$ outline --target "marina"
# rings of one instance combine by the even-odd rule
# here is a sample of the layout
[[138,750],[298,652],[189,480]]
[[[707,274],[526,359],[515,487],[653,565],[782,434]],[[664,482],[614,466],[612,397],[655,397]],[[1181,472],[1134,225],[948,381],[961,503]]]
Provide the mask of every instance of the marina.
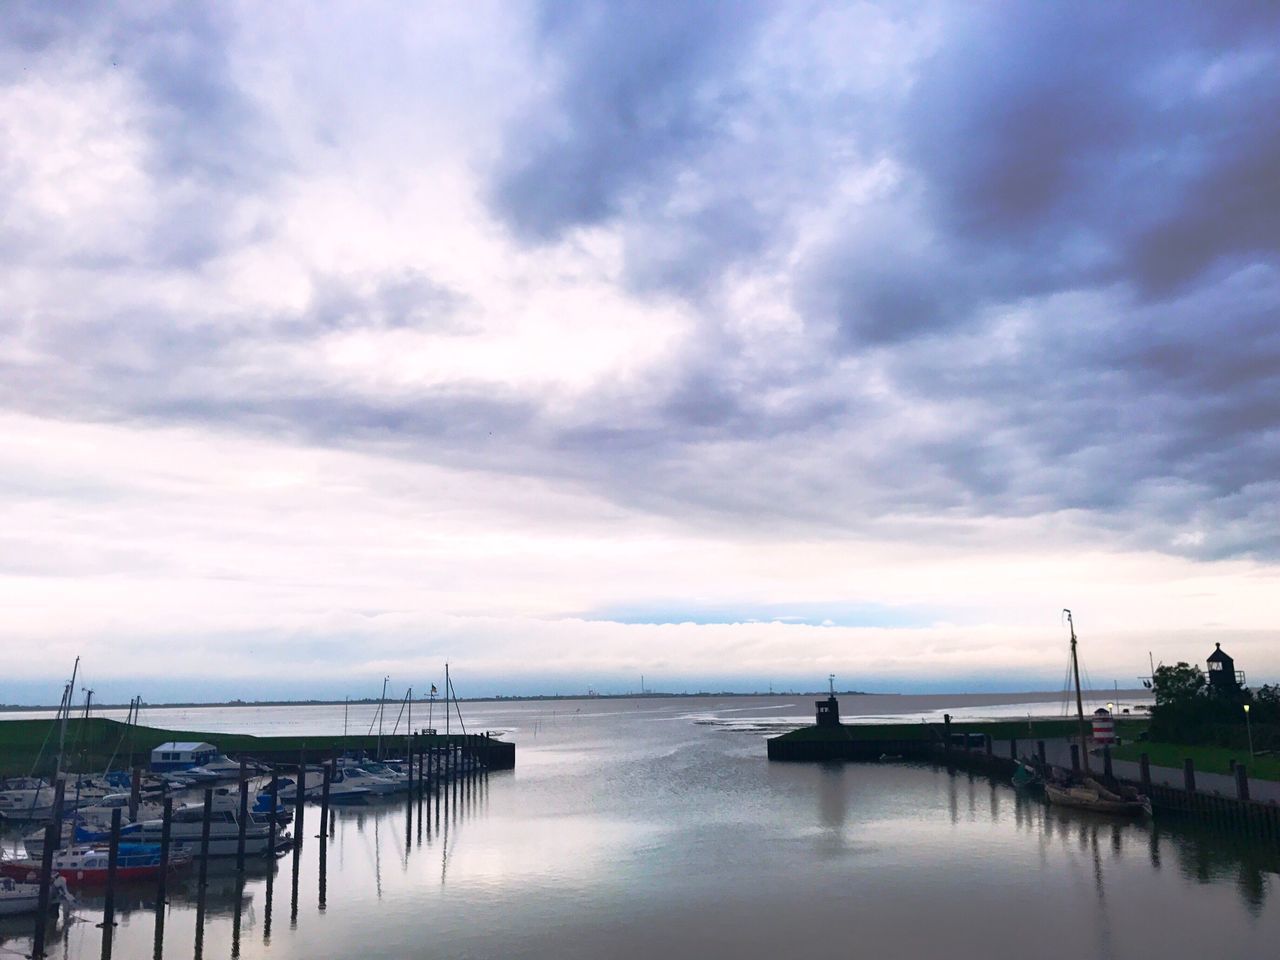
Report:
[[[427,792],[343,807],[309,802],[289,825],[302,842],[276,858],[211,858],[177,873],[168,878],[161,911],[155,883],[119,885],[114,901],[113,955],[132,957],[312,957],[357,955],[373,942],[387,955],[639,957],[692,944],[746,958],[785,956],[797,941],[836,951],[854,938],[891,956],[1017,957],[1020,937],[1044,936],[1043,957],[1077,957],[1084,942],[1095,957],[1138,955],[1153,949],[1203,950],[1218,957],[1257,956],[1280,931],[1280,910],[1273,896],[1280,870],[1276,849],[1174,817],[1127,822],[1054,807],[1012,786],[1006,775],[980,772],[986,746],[955,751],[955,764],[918,761],[798,764],[767,761],[763,738],[806,723],[813,700],[760,698],[468,704],[468,722],[520,742],[520,764]],[[952,712],[956,723],[995,723],[1027,705],[1038,715],[1049,707],[1042,699],[852,696],[840,700],[845,722],[873,719],[882,727]],[[105,890],[84,887],[74,908],[48,925],[48,955],[75,960],[102,956]],[[209,709],[199,719],[266,735],[299,711],[321,732],[339,707]],[[963,944],[912,923],[898,905],[921,904],[974,932]],[[31,952],[31,920],[9,917],[0,928],[7,949]],[[1212,919],[1231,922],[1239,931],[1226,951],[1212,936]]]

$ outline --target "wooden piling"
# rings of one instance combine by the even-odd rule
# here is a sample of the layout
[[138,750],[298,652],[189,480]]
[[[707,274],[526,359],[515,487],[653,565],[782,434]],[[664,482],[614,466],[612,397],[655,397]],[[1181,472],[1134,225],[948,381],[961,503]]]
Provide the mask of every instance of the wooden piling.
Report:
[[1018,742],[1017,738],[1011,738],[1009,741],[1009,758],[1016,761],[1018,758]]
[[38,908],[34,933],[32,958],[41,958],[45,956],[45,938],[50,902],[50,887],[52,879],[52,868],[54,851],[61,845],[61,832],[65,790],[65,779],[59,776],[54,785],[54,801],[51,813],[51,819],[46,828],[41,860],[42,864],[39,881]]
[[[278,818],[277,814],[278,802],[278,781],[276,773],[273,767],[269,787],[270,807],[269,830],[269,849],[267,853],[270,858],[274,858],[277,844]],[[268,870],[268,885],[271,881],[271,877],[274,873],[273,867]]]
[[1109,781],[1114,779],[1113,766],[1111,750],[1109,745],[1103,745],[1104,776]]
[[323,766],[322,772],[321,811],[320,832],[319,836],[322,842],[320,857],[324,857],[324,849],[327,845],[324,841],[328,827],[331,783],[333,770],[331,762],[326,762]]
[[172,815],[173,811],[173,798],[166,793],[163,802],[161,835],[159,856],[160,860],[157,882],[157,905],[162,908],[166,900],[168,871],[170,856]]
[[138,809],[140,804],[141,794],[141,768],[134,764],[131,774],[129,809],[129,819],[132,824],[138,820]]
[[1144,752],[1139,757],[1141,792],[1146,796],[1150,797],[1152,784],[1150,769],[1150,762],[1148,754]]
[[333,771],[333,761],[324,763],[321,799],[321,809],[319,862],[318,908],[323,912],[326,907],[327,857],[328,840],[327,836],[329,820],[330,788]]
[[211,826],[211,817],[213,798],[213,788],[207,788],[204,792],[204,804],[202,813],[199,876],[198,884],[199,890],[203,891],[207,884],[207,875]]
[[1250,801],[1248,777],[1246,764],[1237,764],[1234,771],[1237,794],[1237,798],[1242,801]]
[[1042,771],[1047,769],[1047,763],[1046,744],[1044,740],[1037,740],[1037,755],[1040,767]]
[[301,848],[303,839],[305,802],[306,792],[306,784],[305,747],[300,753],[297,777],[296,790],[295,819],[294,830],[296,848]]
[[1184,789],[1189,794],[1194,794],[1196,791],[1196,785],[1194,765],[1192,758],[1184,758]]
[[115,891],[118,868],[118,863],[121,821],[121,809],[115,808],[112,812],[108,853],[108,863],[102,925],[103,934],[101,955],[105,960],[109,960],[112,954],[115,905]]
[[1075,774],[1079,774],[1081,769],[1080,762],[1080,745],[1073,743],[1070,746],[1070,751],[1072,771]]
[[242,757],[240,761],[239,780],[239,806],[236,867],[238,873],[243,873],[245,869],[245,858],[246,836],[249,806],[248,802],[249,786],[246,760]]

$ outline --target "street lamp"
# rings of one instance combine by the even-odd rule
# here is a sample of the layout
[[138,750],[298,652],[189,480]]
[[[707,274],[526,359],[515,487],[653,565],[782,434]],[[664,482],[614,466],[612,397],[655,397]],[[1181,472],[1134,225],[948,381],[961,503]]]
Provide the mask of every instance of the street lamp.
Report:
[[1254,757],[1254,752],[1252,738],[1250,716],[1250,704],[1246,703],[1242,705],[1246,719],[1246,724],[1248,732],[1249,747],[1251,761]]

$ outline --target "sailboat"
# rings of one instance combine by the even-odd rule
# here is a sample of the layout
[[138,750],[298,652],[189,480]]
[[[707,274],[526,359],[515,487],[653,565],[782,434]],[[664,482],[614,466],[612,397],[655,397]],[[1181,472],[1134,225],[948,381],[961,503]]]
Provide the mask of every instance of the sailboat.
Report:
[[1064,610],[1070,630],[1070,646],[1081,747],[1080,752],[1084,775],[1080,784],[1057,784],[1047,781],[1043,784],[1047,800],[1054,805],[1120,815],[1151,814],[1150,800],[1130,788],[1119,788],[1124,792],[1118,793],[1107,788],[1092,777],[1087,746],[1087,730],[1084,717],[1077,649],[1077,643],[1071,610]]

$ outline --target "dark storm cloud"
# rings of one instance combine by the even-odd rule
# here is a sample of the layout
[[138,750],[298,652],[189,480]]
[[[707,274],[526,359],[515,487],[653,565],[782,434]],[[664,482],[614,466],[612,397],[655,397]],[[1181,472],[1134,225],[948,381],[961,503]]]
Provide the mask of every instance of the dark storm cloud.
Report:
[[[624,283],[649,302],[681,299],[698,318],[675,357],[569,400],[537,388],[463,382],[372,395],[373,386],[251,376],[260,351],[359,330],[470,333],[465,297],[416,272],[317,281],[313,302],[290,316],[187,315],[145,304],[103,305],[72,319],[6,316],[27,330],[28,355],[0,357],[0,393],[7,407],[60,416],[222,425],[322,445],[367,447],[429,462],[548,476],[684,522],[843,535],[916,514],[939,522],[1080,512],[1112,540],[1203,556],[1280,555],[1280,320],[1277,8],[1265,4],[946,7],[936,49],[913,65],[904,90],[858,89],[816,74],[806,44],[758,46],[778,11],[743,4],[549,3],[536,27],[533,85],[546,89],[504,134],[505,149],[483,192],[520,242],[539,248],[584,225],[614,228],[622,244]],[[83,56],[112,56],[149,97],[149,170],[173,203],[148,246],[159,263],[189,267],[269,226],[228,227],[228,201],[260,191],[275,169],[271,132],[233,79],[235,29],[201,9],[100,23],[25,7],[11,34],[26,58],[44,56],[84,29]],[[796,322],[758,326],[720,294],[736,278],[779,278]],[[895,174],[862,198],[843,179],[882,159]],[[800,211],[823,222],[806,235]]]
[[524,237],[550,240],[569,227],[598,223],[620,213],[629,194],[644,190],[653,178],[671,177],[675,166],[705,146],[723,112],[722,99],[730,94],[720,86],[725,70],[739,52],[758,12],[754,3],[593,2],[571,4],[547,3],[540,8],[539,43],[547,71],[556,77],[554,98],[542,110],[517,124],[508,137],[504,161],[497,172],[493,190],[494,203]]
[[[1093,511],[1102,523],[1162,548],[1188,531],[1187,550],[1212,554],[1280,549],[1258,506],[1275,486],[1280,387],[1274,300],[1280,238],[1280,94],[1276,7],[1250,4],[1069,7],[1018,5],[950,8],[938,50],[921,62],[909,98],[880,107],[815,91],[805,106],[814,122],[799,132],[816,152],[828,132],[853,122],[902,167],[902,181],[879,200],[856,207],[833,243],[812,249],[795,273],[794,294],[816,362],[791,376],[791,390],[827,400],[807,425],[777,419],[760,398],[787,377],[732,337],[705,337],[672,377],[653,383],[656,418],[629,418],[576,431],[610,448],[617,489],[663,487],[669,499],[701,502],[709,484],[727,501],[758,504],[767,489],[779,513],[828,488],[805,457],[775,442],[805,431],[857,449],[835,454],[856,483],[827,505],[833,516],[895,509],[1023,516],[1062,510]],[[543,239],[573,225],[619,218],[632,282],[700,296],[727,265],[766,264],[789,237],[785,212],[760,203],[777,181],[749,164],[714,166],[731,128],[759,126],[761,101],[748,95],[701,101],[714,109],[679,112],[681,122],[646,131],[621,125],[610,91],[632,90],[633,69],[615,69],[611,32],[579,30],[545,36],[567,78],[541,120],[518,127],[512,144],[535,143],[534,160],[499,174],[497,208],[527,235]],[[866,358],[898,398],[916,407],[951,411],[944,430],[894,432],[892,407],[835,371],[841,356]],[[739,197],[724,231],[664,212],[681,193],[669,170],[677,157],[685,177],[716,182],[708,197]],[[734,86],[730,59],[681,56],[671,73],[635,59],[655,80],[644,92],[661,104],[673,76],[695,92]],[[719,460],[736,443],[773,458],[778,477],[762,478],[739,457],[729,469]],[[833,169],[796,166],[791,179],[814,174],[809,200],[832,188]],[[728,34],[697,38],[702,51],[742,41]],[[1027,315],[1011,336],[1000,325],[1019,310]],[[760,149],[790,160],[780,139]],[[696,453],[716,442],[716,459]]]
[[1107,278],[1135,281],[1147,295],[1158,296],[1194,279],[1218,259],[1233,255],[1274,257],[1280,245],[1277,160],[1280,134],[1272,118],[1280,107],[1276,37],[1280,14],[1272,4],[1173,5],[1014,6],[987,7],[960,23],[939,54],[925,66],[903,124],[905,151],[934,202],[936,219],[955,245],[984,265],[1003,254],[1014,256],[1013,270],[1001,270],[1004,292],[1032,292]]

